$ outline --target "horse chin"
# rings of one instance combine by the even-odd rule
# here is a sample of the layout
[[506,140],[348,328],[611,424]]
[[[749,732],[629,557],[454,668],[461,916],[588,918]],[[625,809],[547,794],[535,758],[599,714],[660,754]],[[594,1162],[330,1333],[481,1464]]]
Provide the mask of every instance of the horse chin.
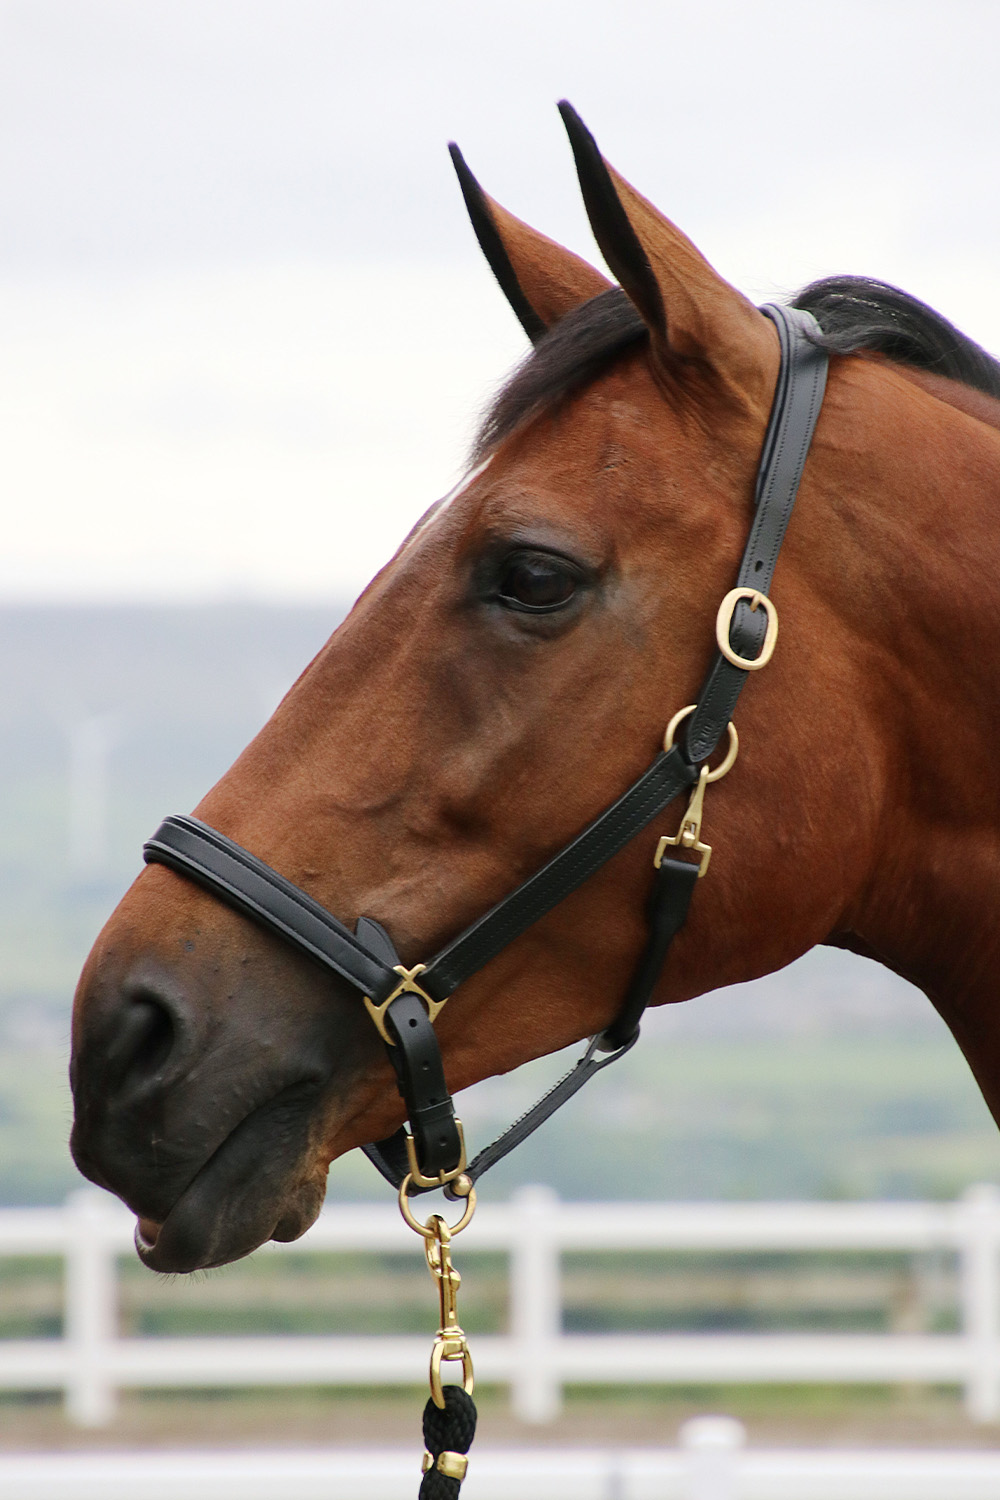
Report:
[[165,1273],[184,1273],[223,1265],[247,1255],[271,1239],[287,1241],[300,1237],[318,1217],[325,1197],[326,1169],[318,1164],[303,1164],[301,1140],[262,1143],[252,1115],[219,1146],[160,1222],[139,1216],[134,1239],[138,1256],[149,1269]]

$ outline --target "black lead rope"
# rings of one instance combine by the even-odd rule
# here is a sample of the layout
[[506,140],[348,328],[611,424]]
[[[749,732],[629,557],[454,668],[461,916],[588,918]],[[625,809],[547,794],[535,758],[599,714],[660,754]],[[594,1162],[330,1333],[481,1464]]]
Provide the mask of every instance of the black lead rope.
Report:
[[477,1413],[473,1397],[460,1386],[451,1385],[444,1390],[444,1409],[439,1409],[432,1398],[427,1399],[423,1416],[423,1431],[425,1447],[424,1473],[417,1500],[457,1500],[461,1483],[467,1469],[467,1456],[476,1432]]
[[[749,674],[767,664],[774,647],[778,619],[768,593],[824,394],[828,359],[816,340],[818,326],[809,313],[768,304],[762,310],[778,328],[780,369],[757,477],[754,517],[735,587],[723,600],[716,619],[717,649],[696,704],[674,717],[664,749],[640,778],[545,865],[455,938],[427,964],[405,969],[385,928],[362,916],[354,934],[319,903],[246,849],[193,817],[168,817],[143,849],[146,862],[165,864],[310,957],[360,992],[386,1044],[411,1127],[361,1149],[399,1192],[405,1219],[421,1234],[439,1237],[438,1273],[450,1232],[435,1215],[421,1228],[407,1208],[408,1197],[439,1187],[468,1206],[456,1230],[472,1216],[476,1180],[536,1130],[594,1075],[624,1055],[638,1039],[640,1020],[657,984],[674,938],[686,919],[696,880],[705,870],[712,850],[700,841],[701,801],[709,778],[707,763],[728,726],[735,747],[732,712]],[[649,902],[647,940],[614,1021],[590,1042],[582,1058],[542,1099],[467,1165],[464,1140],[447,1087],[433,1019],[456,989],[611,859],[683,792],[693,793],[679,835],[660,839]],[[420,1500],[456,1500],[475,1426],[469,1359],[467,1389],[440,1386],[440,1359],[469,1358],[464,1334],[457,1326],[450,1344],[444,1314],[436,1343],[437,1393],[425,1410],[426,1465]],[[664,855],[669,844],[700,854],[701,864]],[[672,744],[672,729],[689,714],[682,744]]]

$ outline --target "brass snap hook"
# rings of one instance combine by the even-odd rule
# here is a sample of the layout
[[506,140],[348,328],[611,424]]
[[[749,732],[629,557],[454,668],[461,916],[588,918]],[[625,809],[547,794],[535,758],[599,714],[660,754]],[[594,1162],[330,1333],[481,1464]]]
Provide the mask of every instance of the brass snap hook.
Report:
[[406,1190],[410,1180],[408,1175],[400,1189],[400,1205],[404,1220],[424,1239],[424,1251],[429,1271],[437,1284],[439,1296],[439,1325],[432,1349],[429,1371],[431,1396],[438,1409],[446,1408],[441,1364],[457,1363],[461,1364],[462,1386],[470,1397],[474,1392],[474,1369],[466,1335],[459,1321],[457,1301],[462,1278],[451,1260],[451,1238],[467,1225],[474,1211],[476,1198],[474,1185],[468,1177],[455,1180],[459,1195],[467,1198],[465,1211],[455,1226],[449,1226],[441,1214],[431,1214],[423,1226],[416,1220],[409,1207]]
[[[701,766],[698,780],[692,791],[687,808],[678,833],[673,836],[663,836],[659,839],[654,857],[654,867],[659,869],[668,847],[682,847],[700,856],[698,879],[706,875],[713,848],[700,840],[706,786],[723,778],[735,763],[739,750],[739,737],[732,720],[727,726],[729,742],[725,759],[713,771],[706,763]],[[664,739],[664,747],[667,752],[673,747],[675,733],[682,720],[694,711],[697,705],[689,705],[677,712],[669,722]]]

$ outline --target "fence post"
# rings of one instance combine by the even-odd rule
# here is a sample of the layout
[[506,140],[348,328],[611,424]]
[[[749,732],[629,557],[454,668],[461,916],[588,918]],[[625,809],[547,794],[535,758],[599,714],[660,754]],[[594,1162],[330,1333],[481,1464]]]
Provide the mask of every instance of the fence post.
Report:
[[80,1427],[104,1426],[113,1417],[116,1406],[116,1390],[108,1369],[108,1354],[117,1334],[117,1299],[115,1250],[108,1234],[108,1202],[98,1190],[82,1189],[70,1194],[66,1204],[68,1233],[65,1255],[64,1336],[70,1363],[66,1387],[66,1409],[69,1420]]
[[983,1423],[997,1420],[1000,1415],[1000,1371],[998,1341],[1000,1334],[1000,1289],[998,1285],[998,1229],[1000,1225],[1000,1195],[993,1184],[978,1184],[967,1189],[963,1196],[961,1214],[962,1231],[960,1274],[962,1325],[968,1353],[965,1393],[966,1410],[971,1420]]
[[510,1322],[516,1362],[512,1382],[512,1403],[515,1414],[525,1422],[537,1424],[550,1421],[560,1412],[562,1395],[560,1379],[554,1368],[561,1328],[560,1248],[556,1239],[554,1218],[559,1198],[549,1187],[529,1186],[518,1191],[511,1199],[514,1225],[510,1262]]
[[740,1487],[740,1452],[746,1443],[746,1430],[738,1420],[725,1416],[703,1416],[690,1419],[683,1424],[679,1432],[679,1442],[684,1460],[681,1500],[737,1500]]

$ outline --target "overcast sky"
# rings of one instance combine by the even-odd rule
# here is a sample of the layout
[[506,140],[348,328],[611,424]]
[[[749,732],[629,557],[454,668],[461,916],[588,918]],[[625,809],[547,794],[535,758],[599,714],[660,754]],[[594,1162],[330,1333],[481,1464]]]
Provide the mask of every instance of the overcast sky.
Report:
[[523,217],[594,258],[554,100],[570,96],[615,164],[693,237],[723,272],[757,297],[783,293],[830,270],[879,274],[926,298],[986,344],[1000,350],[999,7],[994,0],[847,0],[823,8],[773,0],[545,4],[545,0],[374,0],[352,7],[326,0],[0,0],[0,482],[5,496],[0,598],[344,598],[354,595],[428,503],[457,477],[477,409],[524,343],[479,257],[443,147],[454,135],[487,187]]

